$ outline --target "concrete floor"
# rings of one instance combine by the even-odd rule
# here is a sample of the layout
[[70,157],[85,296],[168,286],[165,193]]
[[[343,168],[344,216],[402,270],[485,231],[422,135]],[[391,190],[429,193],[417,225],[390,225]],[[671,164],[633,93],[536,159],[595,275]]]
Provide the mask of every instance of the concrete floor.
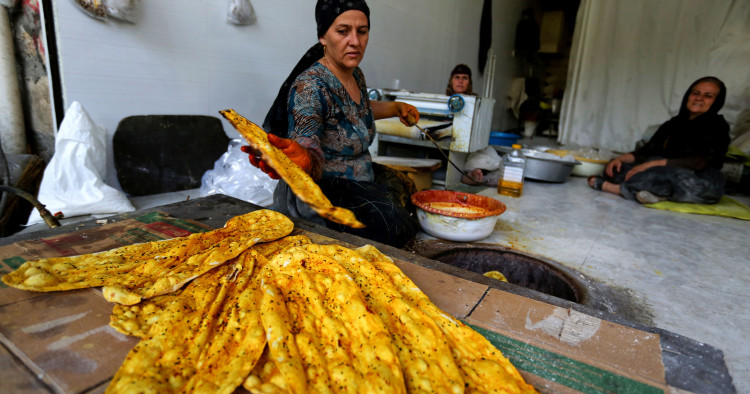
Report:
[[[477,242],[495,244],[552,260],[604,284],[626,290],[636,311],[644,316],[637,316],[638,321],[714,346],[724,352],[726,363],[738,392],[750,392],[750,346],[746,341],[750,325],[750,312],[746,307],[750,299],[746,281],[750,274],[748,259],[750,252],[750,222],[732,218],[680,213],[649,208],[617,196],[590,189],[583,177],[571,177],[564,183],[525,182],[523,196],[516,198],[498,195],[492,188],[478,189],[475,193],[495,198],[506,204],[508,210],[501,215],[492,234],[487,238]],[[749,206],[749,196],[731,196]],[[425,241],[433,237],[420,233],[419,238]]]

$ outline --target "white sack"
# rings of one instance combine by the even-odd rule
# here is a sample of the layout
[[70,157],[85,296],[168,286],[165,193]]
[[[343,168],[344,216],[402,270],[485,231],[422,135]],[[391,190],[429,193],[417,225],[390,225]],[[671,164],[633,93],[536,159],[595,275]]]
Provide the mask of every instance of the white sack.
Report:
[[[120,191],[104,184],[103,178],[106,173],[106,145],[105,141],[106,131],[103,127],[96,125],[82,106],[77,102],[73,102],[67,111],[56,138],[55,145],[55,153],[45,169],[40,188],[38,199],[51,213],[62,212],[66,218],[82,215],[95,214],[115,214],[134,211],[135,210],[125,195]],[[27,225],[43,222],[35,209],[30,215]]]
[[496,170],[501,166],[502,159],[495,149],[489,146],[484,149],[476,152],[470,153],[465,161],[464,170],[468,171],[479,168],[483,170],[492,171]]
[[259,169],[249,164],[248,155],[239,149],[245,143],[239,139],[230,140],[228,150],[215,163],[214,169],[206,171],[202,177],[201,196],[213,194],[223,194],[265,207],[269,207],[273,202],[273,193],[277,185],[278,181],[271,178]]

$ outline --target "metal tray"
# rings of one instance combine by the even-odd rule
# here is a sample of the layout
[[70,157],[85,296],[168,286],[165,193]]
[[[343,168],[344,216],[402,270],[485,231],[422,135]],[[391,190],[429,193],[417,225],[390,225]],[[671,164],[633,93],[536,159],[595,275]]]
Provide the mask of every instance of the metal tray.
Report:
[[526,161],[524,173],[524,178],[555,183],[561,183],[567,180],[575,166],[581,163],[578,161],[563,160],[546,157],[552,154],[544,154],[543,152],[532,150],[521,150],[526,157]]

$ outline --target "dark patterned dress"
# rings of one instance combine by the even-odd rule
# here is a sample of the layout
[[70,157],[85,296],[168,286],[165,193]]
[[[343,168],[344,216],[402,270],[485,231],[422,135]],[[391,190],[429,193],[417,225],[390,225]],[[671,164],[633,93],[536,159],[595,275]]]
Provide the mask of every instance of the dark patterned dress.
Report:
[[342,178],[359,181],[374,181],[371,158],[368,150],[375,134],[373,113],[366,88],[364,75],[359,68],[355,69],[354,76],[360,91],[360,104],[354,101],[340,82],[326,67],[318,62],[298,76],[289,93],[289,137],[299,143],[309,151],[322,167],[324,178]]
[[413,238],[419,227],[409,197],[415,190],[413,182],[401,173],[373,163],[368,150],[375,136],[375,123],[363,73],[359,68],[355,69],[354,76],[360,91],[360,104],[354,101],[340,82],[326,67],[317,62],[297,77],[290,90],[288,99],[289,127],[288,136],[307,149],[323,170],[321,179],[316,181],[333,205],[351,210],[366,227],[362,229],[355,229],[324,220],[293,194],[285,183],[280,182],[274,194],[274,208],[292,217],[299,217],[335,230],[349,233],[396,247],[400,247]]

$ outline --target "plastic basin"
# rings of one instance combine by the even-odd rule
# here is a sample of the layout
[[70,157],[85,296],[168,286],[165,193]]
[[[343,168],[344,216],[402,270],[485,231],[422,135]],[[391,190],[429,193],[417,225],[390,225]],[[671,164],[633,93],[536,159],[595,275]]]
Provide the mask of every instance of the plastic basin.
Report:
[[517,142],[521,137],[520,135],[511,133],[506,133],[494,131],[490,133],[489,144],[492,145],[507,146],[511,146]]

